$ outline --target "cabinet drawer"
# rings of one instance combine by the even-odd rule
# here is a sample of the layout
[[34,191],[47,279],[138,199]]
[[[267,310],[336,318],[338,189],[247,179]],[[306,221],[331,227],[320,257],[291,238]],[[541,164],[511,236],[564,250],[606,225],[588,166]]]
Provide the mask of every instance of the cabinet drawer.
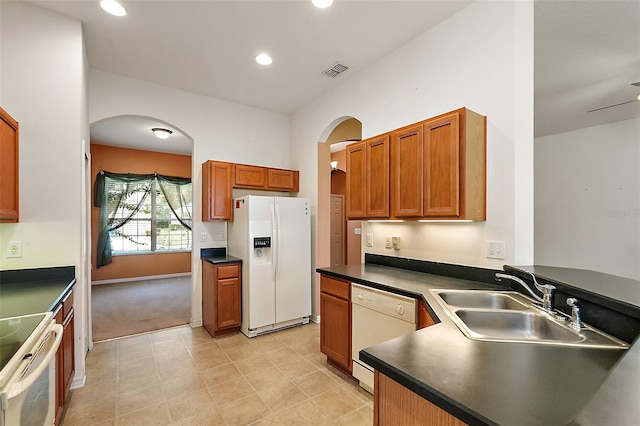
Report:
[[240,264],[230,264],[232,265],[217,266],[217,279],[221,280],[222,279],[235,278],[239,277]]
[[321,292],[333,295],[346,300],[350,300],[350,282],[321,275]]
[[63,318],[66,318],[73,308],[74,300],[74,291],[75,290],[71,289],[64,298],[62,302],[63,312]]

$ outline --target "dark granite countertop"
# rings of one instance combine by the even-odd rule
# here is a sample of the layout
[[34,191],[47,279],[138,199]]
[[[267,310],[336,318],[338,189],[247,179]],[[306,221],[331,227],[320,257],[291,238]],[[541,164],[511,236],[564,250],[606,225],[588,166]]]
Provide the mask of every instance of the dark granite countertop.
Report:
[[[360,351],[360,358],[379,371],[435,404],[470,424],[501,425],[567,425],[587,405],[616,363],[627,351],[561,347],[522,343],[486,342],[467,339],[451,321],[428,290],[435,288],[485,289],[497,287],[491,280],[476,281],[371,264],[317,268],[320,273],[425,300],[440,322],[435,325]],[[492,277],[494,272],[488,270],[487,276]]]
[[215,265],[230,263],[241,263],[242,259],[226,255],[226,248],[202,248],[201,251],[201,260],[202,260]]
[[29,314],[51,311],[59,304],[63,297],[75,283],[75,267],[57,267],[4,271],[0,271],[0,318],[4,318]]

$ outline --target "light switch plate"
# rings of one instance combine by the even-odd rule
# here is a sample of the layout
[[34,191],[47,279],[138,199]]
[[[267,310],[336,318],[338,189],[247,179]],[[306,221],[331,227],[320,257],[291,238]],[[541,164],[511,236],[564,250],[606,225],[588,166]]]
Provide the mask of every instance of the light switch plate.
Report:
[[394,250],[400,250],[400,244],[401,238],[398,236],[393,236],[392,239],[392,245]]
[[373,234],[366,234],[366,243],[367,247],[373,247]]

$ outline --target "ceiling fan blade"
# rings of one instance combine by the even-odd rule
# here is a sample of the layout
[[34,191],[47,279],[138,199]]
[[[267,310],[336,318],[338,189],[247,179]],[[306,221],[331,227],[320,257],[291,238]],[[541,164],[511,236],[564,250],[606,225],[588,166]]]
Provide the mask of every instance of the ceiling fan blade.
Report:
[[639,101],[636,99],[629,101],[611,105],[595,109],[587,111],[589,113],[605,109],[623,105]]

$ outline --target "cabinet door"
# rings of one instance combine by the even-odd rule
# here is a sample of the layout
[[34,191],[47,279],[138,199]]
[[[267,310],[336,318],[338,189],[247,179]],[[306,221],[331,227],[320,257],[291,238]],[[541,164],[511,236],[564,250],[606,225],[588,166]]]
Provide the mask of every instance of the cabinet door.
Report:
[[63,398],[65,401],[68,396],[74,375],[75,369],[74,355],[75,353],[75,326],[74,311],[72,310],[65,320],[63,326],[64,330],[61,345],[63,348],[63,359],[62,363],[63,377]]
[[389,133],[366,141],[365,145],[366,149],[366,218],[389,218],[389,165],[390,161],[389,154]]
[[240,291],[240,278],[220,279],[216,284],[217,297],[216,306],[216,330],[231,327],[236,327],[240,325],[241,321],[241,315],[240,302],[241,298]]
[[[61,344],[56,353],[56,373],[55,371],[56,379],[55,390],[56,398],[55,424],[59,426],[65,402],[64,393],[64,345]],[[64,317],[63,314],[62,306],[58,306],[53,315],[56,324],[63,324]]]
[[424,302],[420,301],[418,303],[418,330],[435,324],[434,320],[425,306]]
[[351,340],[350,301],[335,297],[326,293],[320,293],[320,300],[321,319],[320,328],[320,340],[321,352],[347,370],[351,372]]
[[347,174],[346,177],[346,216],[349,218],[364,218],[366,215],[366,205],[365,207],[366,198],[365,193],[366,189],[365,185],[366,179],[365,147],[364,143],[357,143],[347,146],[346,151]]
[[267,185],[266,176],[266,170],[264,167],[236,164],[234,166],[234,187],[245,188],[251,188],[266,189]]
[[212,161],[203,162],[202,185],[202,221],[227,221],[232,220],[232,164],[228,163]]
[[459,114],[455,112],[424,122],[424,215],[428,217],[437,216],[457,218],[460,214],[460,175],[459,166],[460,162],[459,147],[460,136],[459,131]]
[[299,172],[294,170],[272,169],[267,169],[267,183],[268,189],[279,191],[299,192]]
[[202,267],[202,308],[203,326],[211,336],[215,336],[216,319],[215,321],[216,312],[214,303],[215,297],[214,295],[215,291],[215,266],[205,261],[201,261]]
[[392,217],[422,217],[423,205],[423,126],[420,124],[394,132],[392,141],[391,158]]
[[19,198],[18,167],[19,163],[18,156],[19,152],[18,141],[18,124],[7,112],[0,108],[0,222],[18,222],[19,216]]

